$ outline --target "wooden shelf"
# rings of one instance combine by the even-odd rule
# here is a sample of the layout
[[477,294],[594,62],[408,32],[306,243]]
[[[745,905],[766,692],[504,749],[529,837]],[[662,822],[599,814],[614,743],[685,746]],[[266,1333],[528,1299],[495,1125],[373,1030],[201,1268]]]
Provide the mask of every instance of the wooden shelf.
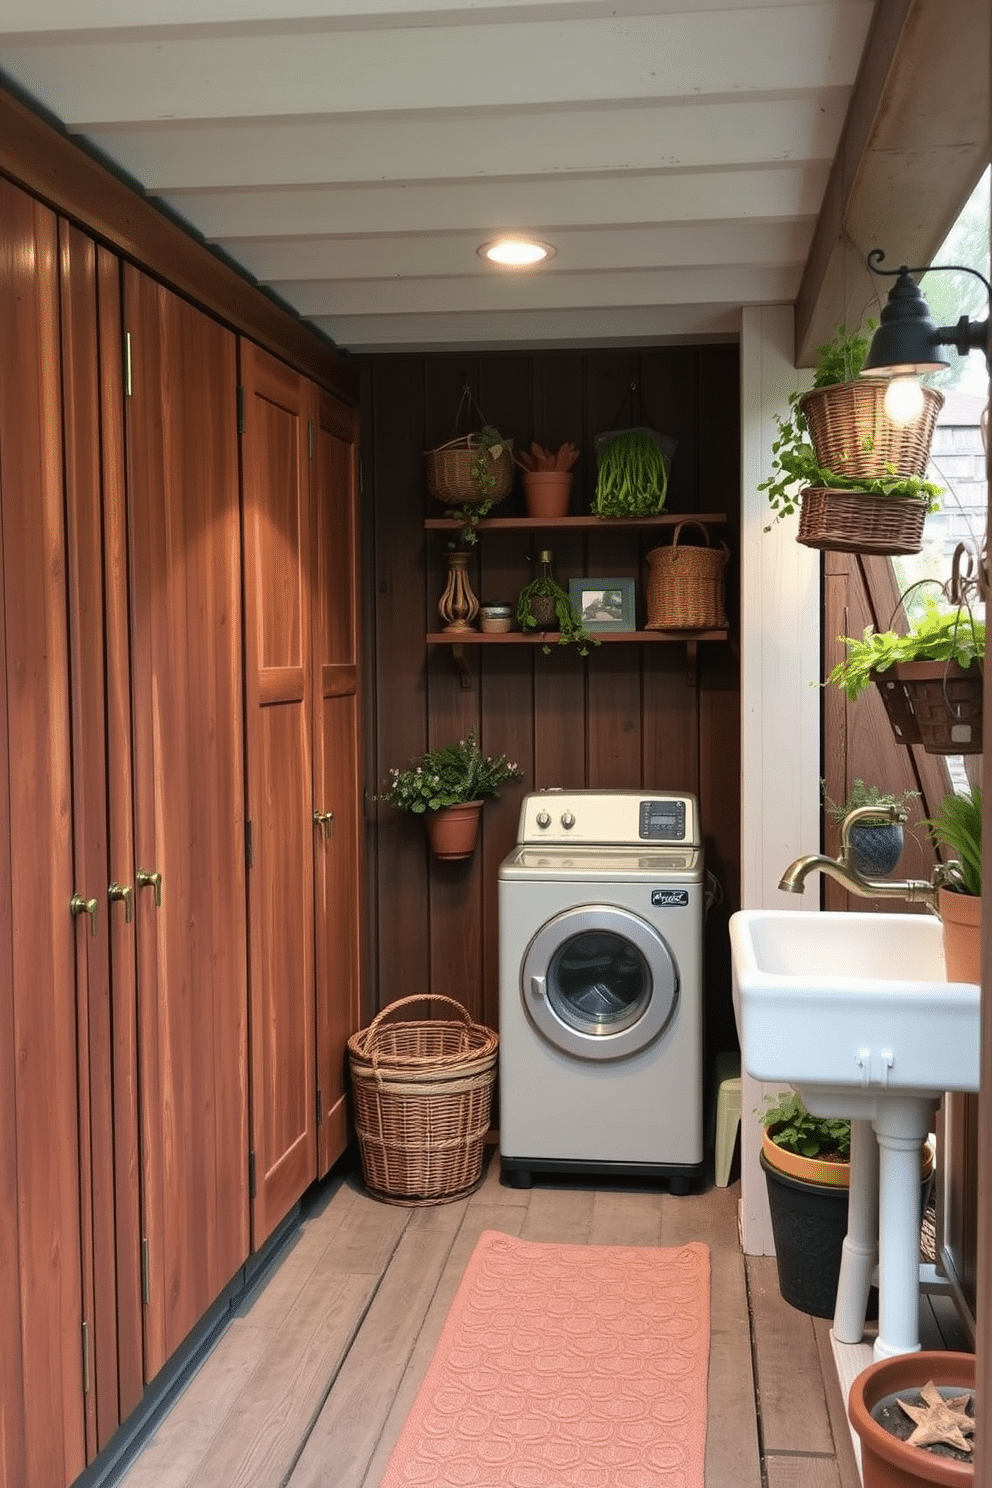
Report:
[[[497,634],[472,631],[430,633],[426,635],[428,645],[512,645],[559,644],[559,632],[510,632]],[[590,633],[590,643],[631,643],[725,641],[729,637],[726,629],[707,630],[639,631],[629,632],[611,631]]]
[[[532,518],[525,516],[486,518],[479,521],[476,530],[480,533],[489,531],[538,530],[596,530],[600,531],[672,528],[682,522],[696,522],[705,527],[726,525],[727,517],[725,513],[663,513],[657,516],[625,519],[615,518],[602,518],[595,515],[573,516],[558,518]],[[456,531],[465,524],[451,517],[425,518],[424,527],[429,530]]]

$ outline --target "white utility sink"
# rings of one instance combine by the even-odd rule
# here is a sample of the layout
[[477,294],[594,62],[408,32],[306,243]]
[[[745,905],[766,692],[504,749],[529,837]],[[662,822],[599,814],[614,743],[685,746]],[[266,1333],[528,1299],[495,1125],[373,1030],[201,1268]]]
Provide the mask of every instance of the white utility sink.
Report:
[[862,1339],[869,1286],[878,1262],[879,1323],[875,1358],[919,1350],[919,1183],[921,1146],[932,1126],[937,1102],[945,1091],[974,1092],[979,1086],[979,987],[945,981],[941,923],[930,915],[741,911],[730,918],[735,1003],[745,1071],[756,1079],[795,1087],[812,1114],[852,1119],[849,1211],[833,1329],[835,1340],[850,1345]]
[[[736,1003],[744,1066],[755,1079],[784,1082],[807,1090],[818,1107],[835,1106],[834,1092],[845,1108],[837,1114],[870,1116],[874,1097],[885,1092],[939,1096],[945,1090],[976,1091],[979,1083],[979,989],[976,985],[945,981],[940,921],[928,914],[821,913],[796,911],[742,911],[731,916],[730,927]],[[866,1098],[852,1104],[854,1093]]]

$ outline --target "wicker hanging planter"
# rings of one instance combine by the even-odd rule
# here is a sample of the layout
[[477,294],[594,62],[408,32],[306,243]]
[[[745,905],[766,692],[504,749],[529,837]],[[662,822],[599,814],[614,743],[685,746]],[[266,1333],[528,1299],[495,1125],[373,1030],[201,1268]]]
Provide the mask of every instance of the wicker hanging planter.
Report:
[[880,694],[895,736],[904,745],[922,744],[925,752],[944,755],[981,753],[983,748],[983,671],[979,663],[965,669],[954,661],[923,661],[896,664],[872,678]]
[[456,431],[463,418],[474,413],[479,419],[481,430],[454,437],[424,454],[428,493],[451,508],[485,503],[487,509],[506,498],[512,487],[514,476],[512,440],[503,438],[481,413],[468,386],[464,386],[455,418]]
[[883,406],[887,380],[867,378],[813,389],[799,400],[819,465],[837,475],[856,479],[883,478],[890,466],[899,477],[924,476],[928,464],[933,431],[945,395],[931,388],[923,388],[923,409],[914,422],[905,428],[896,427],[886,414]]
[[887,497],[843,489],[809,486],[803,491],[797,542],[815,549],[878,555],[906,555],[919,553],[922,549],[924,524],[929,504],[923,499]]

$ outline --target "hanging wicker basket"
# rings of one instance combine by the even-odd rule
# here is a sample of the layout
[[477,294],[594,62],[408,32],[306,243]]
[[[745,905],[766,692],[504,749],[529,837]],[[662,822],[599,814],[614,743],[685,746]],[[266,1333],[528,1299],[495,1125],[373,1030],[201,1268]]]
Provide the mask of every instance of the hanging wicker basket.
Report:
[[811,390],[800,399],[800,407],[806,418],[810,436],[819,465],[837,475],[860,479],[884,477],[891,465],[898,477],[924,476],[929,460],[931,443],[937,418],[945,396],[933,388],[922,388],[924,407],[915,421],[905,429],[895,426],[883,410],[887,379],[867,378]]
[[925,752],[942,755],[977,754],[983,750],[983,670],[979,662],[966,669],[951,661],[924,661],[896,664],[882,672],[873,674],[873,680],[880,694],[895,736],[904,745],[922,744]]
[[924,499],[887,497],[861,492],[822,487],[808,487],[802,493],[797,541],[806,546],[821,550],[878,555],[908,555],[920,552],[923,544],[923,530],[929,504]]
[[[425,453],[426,476],[429,494],[451,507],[480,503],[487,500],[494,505],[505,499],[513,486],[514,466],[511,441],[505,439],[499,447],[485,448],[477,433],[458,437]],[[480,465],[486,474],[479,475]]]
[[[719,548],[710,545],[710,534],[702,524],[686,520],[675,527],[671,545],[652,549],[647,555],[649,570],[647,589],[648,620],[645,628],[650,631],[726,629],[728,623],[725,608],[725,577],[729,554],[728,546],[722,541]],[[703,534],[707,547],[680,545],[680,535],[686,526],[696,528]]]
[[[462,1004],[441,995],[427,994],[398,1000],[379,1013],[370,1025],[349,1037],[348,1048],[362,1170],[366,1186],[375,1197],[397,1205],[418,1206],[447,1202],[471,1192],[481,1180],[483,1144],[489,1125],[498,1054],[498,1034],[473,1021]],[[425,1003],[445,1005],[455,1017],[395,1022],[395,1014],[405,1007]]]

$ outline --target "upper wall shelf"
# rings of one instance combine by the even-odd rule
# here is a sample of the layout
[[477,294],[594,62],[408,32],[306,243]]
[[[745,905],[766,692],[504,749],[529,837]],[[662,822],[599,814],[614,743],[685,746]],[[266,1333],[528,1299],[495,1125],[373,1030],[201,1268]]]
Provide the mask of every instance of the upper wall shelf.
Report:
[[[544,530],[593,530],[671,528],[685,521],[693,521],[705,526],[726,525],[726,513],[664,513],[656,516],[637,518],[602,518],[593,514],[555,518],[534,518],[523,516],[486,518],[479,521],[477,531]],[[425,518],[424,527],[429,530],[457,530],[464,524],[453,518]]]

